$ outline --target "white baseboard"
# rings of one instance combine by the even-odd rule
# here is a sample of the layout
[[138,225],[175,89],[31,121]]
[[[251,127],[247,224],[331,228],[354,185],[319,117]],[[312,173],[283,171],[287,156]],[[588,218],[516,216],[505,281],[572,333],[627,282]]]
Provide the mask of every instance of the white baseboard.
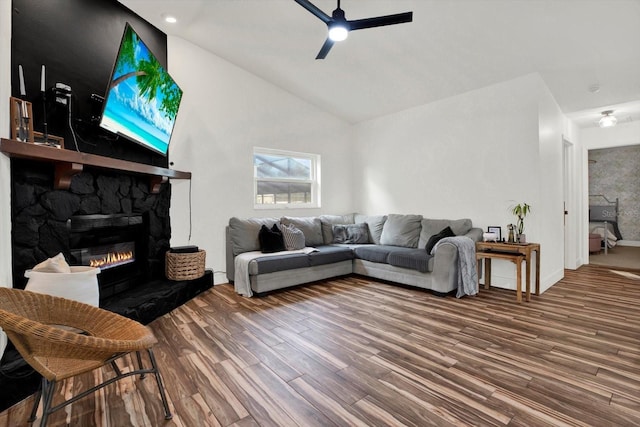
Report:
[[640,241],[624,240],[620,240],[616,242],[617,245],[622,246],[640,247]]

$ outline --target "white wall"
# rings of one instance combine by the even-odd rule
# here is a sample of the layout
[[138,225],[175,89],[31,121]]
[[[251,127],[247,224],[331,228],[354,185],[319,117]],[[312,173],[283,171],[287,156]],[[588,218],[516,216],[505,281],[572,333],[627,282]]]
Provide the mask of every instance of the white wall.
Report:
[[[355,161],[354,194],[361,211],[371,214],[384,213],[417,213],[432,218],[471,218],[476,226],[484,229],[491,225],[500,225],[506,234],[506,225],[516,221],[509,208],[520,201],[532,205],[532,213],[525,219],[525,231],[529,240],[542,243],[542,289],[546,289],[563,276],[563,256],[555,253],[563,248],[562,212],[561,115],[539,76],[533,74],[359,124],[355,128]],[[512,266],[497,262],[492,282],[499,286],[515,289],[515,273]]]
[[563,116],[563,129],[562,136],[567,145],[565,164],[566,169],[566,191],[565,198],[567,214],[565,218],[565,268],[576,269],[584,263],[585,250],[589,251],[583,221],[585,209],[582,202],[582,176],[585,168],[582,145],[579,136],[580,130],[576,123]]
[[[189,242],[189,181],[173,180],[171,209],[172,229],[171,246],[194,244],[207,251],[207,267],[219,272],[225,271],[225,227],[232,216],[240,217],[297,215],[306,216],[328,213],[340,214],[354,211],[356,206],[351,197],[352,179],[350,124],[326,113],[275,86],[180,38],[168,37],[169,71],[184,91],[184,95],[170,147],[170,157],[175,169],[193,172],[191,183],[192,234]],[[322,171],[321,208],[299,210],[254,210],[253,205],[253,176],[252,151],[254,146],[320,154]],[[225,274],[219,273],[215,275],[216,284],[227,282]]]
[[563,115],[547,86],[540,80],[538,85],[539,103],[539,167],[536,178],[538,182],[538,206],[535,212],[535,218],[537,230],[536,237],[541,243],[541,287],[545,289],[564,277],[565,249],[563,167]]
[[582,129],[580,133],[580,138],[583,144],[585,150],[608,148],[623,146],[640,144],[640,122],[635,121],[628,123],[621,123],[614,127],[610,128],[600,128],[598,127]]

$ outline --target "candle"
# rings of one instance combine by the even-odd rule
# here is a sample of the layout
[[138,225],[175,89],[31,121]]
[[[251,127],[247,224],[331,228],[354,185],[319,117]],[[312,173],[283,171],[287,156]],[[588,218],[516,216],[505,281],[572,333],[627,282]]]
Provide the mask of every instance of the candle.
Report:
[[45,92],[45,65],[42,65],[41,78],[41,92]]
[[19,73],[20,95],[24,97],[26,94],[24,78],[22,65],[19,65]]

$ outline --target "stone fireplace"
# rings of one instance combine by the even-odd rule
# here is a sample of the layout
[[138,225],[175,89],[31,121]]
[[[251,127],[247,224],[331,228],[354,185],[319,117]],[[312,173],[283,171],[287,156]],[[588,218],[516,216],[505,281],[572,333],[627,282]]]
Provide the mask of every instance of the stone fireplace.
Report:
[[157,195],[150,192],[148,179],[142,176],[120,172],[86,168],[80,173],[72,177],[68,190],[54,190],[54,164],[21,159],[12,159],[12,246],[14,287],[23,288],[27,284],[23,273],[40,262],[62,252],[70,265],[96,265],[101,267],[100,282],[101,300],[136,286],[140,283],[164,277],[164,255],[169,246],[171,229],[169,216],[170,196],[170,185],[162,185]]
[[[71,265],[99,264],[100,307],[146,324],[172,310],[213,286],[213,273],[207,270],[202,278],[185,281],[171,281],[165,278],[164,257],[169,245],[171,232],[169,213],[171,188],[163,178],[190,179],[191,174],[70,151],[42,147],[1,139],[0,151],[11,156],[11,172],[12,266],[14,287],[23,289],[27,281],[23,273],[38,263],[62,252]],[[4,409],[34,393],[41,378],[21,357],[11,342],[0,360],[4,375],[0,377],[0,408]]]

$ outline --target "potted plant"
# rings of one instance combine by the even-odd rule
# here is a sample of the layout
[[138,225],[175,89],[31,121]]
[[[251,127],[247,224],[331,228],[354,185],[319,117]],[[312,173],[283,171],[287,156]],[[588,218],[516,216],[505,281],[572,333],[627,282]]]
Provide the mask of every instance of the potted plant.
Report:
[[526,243],[526,237],[524,233],[524,219],[527,215],[527,214],[531,212],[531,208],[528,204],[523,202],[514,206],[512,209],[512,213],[517,217],[517,241],[520,243]]

